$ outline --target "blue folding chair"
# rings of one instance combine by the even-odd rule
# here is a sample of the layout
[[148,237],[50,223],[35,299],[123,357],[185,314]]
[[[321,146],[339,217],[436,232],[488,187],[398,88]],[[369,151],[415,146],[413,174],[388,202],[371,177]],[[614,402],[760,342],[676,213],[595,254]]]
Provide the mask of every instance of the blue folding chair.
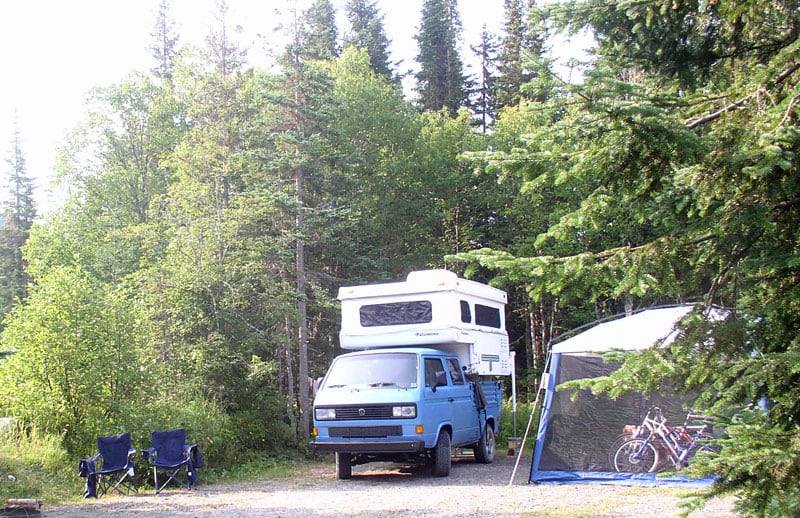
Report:
[[123,433],[113,436],[99,437],[97,441],[98,453],[89,459],[81,459],[79,463],[79,474],[87,479],[84,497],[97,497],[115,491],[126,495],[138,490],[136,483],[134,463],[132,458],[137,451],[131,447],[131,440],[130,433]]
[[[188,490],[198,482],[197,468],[204,466],[197,445],[186,444],[186,433],[184,429],[174,429],[176,430],[152,432],[152,447],[143,451],[143,456],[148,459],[153,467],[154,484],[158,495],[172,480]],[[160,485],[157,477],[159,471],[167,475],[167,479]],[[186,473],[181,476],[182,470]]]

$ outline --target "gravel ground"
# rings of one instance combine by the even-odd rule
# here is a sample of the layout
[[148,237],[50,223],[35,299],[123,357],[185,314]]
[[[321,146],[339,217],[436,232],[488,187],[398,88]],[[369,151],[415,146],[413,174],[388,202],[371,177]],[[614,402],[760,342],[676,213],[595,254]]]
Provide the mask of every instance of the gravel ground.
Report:
[[[369,464],[353,467],[353,479],[341,481],[336,478],[333,459],[303,466],[303,475],[268,480],[206,485],[201,482],[193,491],[173,490],[155,496],[152,488],[142,489],[138,495],[91,499],[72,506],[54,507],[44,506],[43,516],[72,518],[93,516],[202,517],[220,516],[243,517],[442,517],[490,516],[494,517],[533,516],[573,518],[580,517],[638,517],[655,515],[661,518],[681,516],[681,497],[687,490],[657,488],[590,485],[527,485],[530,458],[522,457],[513,484],[509,485],[516,459],[500,454],[491,465],[476,464],[471,456],[455,457],[450,476],[443,478],[434,477],[426,467],[408,468],[390,464]],[[732,511],[734,499],[717,500],[691,516],[698,518],[729,518],[739,516]]]

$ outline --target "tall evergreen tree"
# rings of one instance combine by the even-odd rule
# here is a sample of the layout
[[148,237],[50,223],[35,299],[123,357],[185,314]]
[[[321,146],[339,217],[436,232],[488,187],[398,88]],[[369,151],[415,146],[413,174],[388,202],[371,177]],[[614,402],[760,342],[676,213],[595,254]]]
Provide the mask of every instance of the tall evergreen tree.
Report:
[[379,12],[377,6],[377,0],[349,0],[345,7],[352,31],[346,43],[355,47],[365,49],[369,57],[371,67],[374,72],[393,82],[399,82],[390,67],[388,46],[390,42],[386,35],[382,16]]
[[[286,180],[290,172],[292,189],[288,189],[293,200],[294,226],[290,231],[294,237],[295,253],[294,271],[296,312],[291,319],[292,338],[297,345],[297,377],[289,380],[290,390],[298,395],[294,409],[299,409],[300,429],[303,436],[307,436],[310,430],[309,395],[309,314],[313,310],[315,285],[313,271],[314,260],[306,256],[311,235],[318,235],[326,217],[319,206],[326,202],[324,194],[328,188],[325,176],[330,171],[329,156],[326,139],[329,111],[330,95],[332,87],[326,65],[318,62],[334,59],[337,53],[335,45],[336,35],[332,6],[328,0],[320,0],[299,16],[293,11],[294,22],[288,35],[290,41],[280,59],[282,69],[281,86],[276,91],[283,123],[272,144],[276,150],[271,165]],[[287,348],[287,368],[293,360]],[[293,376],[290,367],[287,373]]]
[[497,107],[496,94],[497,86],[496,65],[498,46],[495,37],[489,32],[484,24],[480,37],[481,41],[479,45],[471,48],[480,61],[481,68],[477,84],[472,93],[471,105],[483,132],[487,132],[489,126],[497,115]]
[[534,75],[533,66],[541,57],[544,52],[545,31],[538,26],[531,26],[528,17],[535,7],[535,0],[504,0],[504,36],[497,62],[499,74],[496,93],[498,107],[517,105],[524,96],[522,86],[531,81]]
[[463,63],[458,52],[458,42],[461,30],[461,24],[456,0],[425,0],[422,7],[420,31],[415,37],[418,43],[417,61],[421,67],[416,75],[420,109],[424,111],[437,111],[444,108],[454,115],[458,109],[466,105],[468,94],[466,86],[467,78],[463,72]]
[[690,474],[718,477],[706,496],[738,493],[737,506],[748,516],[797,516],[800,512],[800,445],[799,344],[798,237],[800,233],[800,207],[798,110],[800,17],[796,2],[637,2],[621,5],[599,0],[590,0],[553,8],[574,31],[588,26],[598,37],[597,60],[582,85],[561,85],[559,95],[543,103],[523,103],[520,108],[548,115],[551,121],[519,131],[517,144],[494,163],[505,171],[523,170],[527,181],[522,190],[536,199],[549,192],[560,193],[558,204],[540,211],[555,218],[536,240],[534,253],[521,256],[483,251],[473,256],[481,265],[499,269],[507,279],[520,279],[537,302],[555,295],[563,303],[637,305],[686,300],[702,300],[697,313],[715,306],[727,309],[711,323],[696,313],[684,321],[675,343],[626,356],[621,369],[607,378],[574,384],[616,397],[631,389],[652,393],[665,385],[680,388],[696,407],[715,415],[726,430],[719,455],[691,463]]
[[214,27],[206,38],[206,43],[211,56],[211,60],[215,67],[218,75],[225,79],[244,65],[247,50],[241,48],[235,40],[233,33],[241,33],[241,27],[231,25],[229,18],[229,7],[226,0],[219,0],[217,4],[216,23]]
[[177,46],[179,38],[174,31],[174,21],[169,16],[169,5],[168,0],[161,0],[157,17],[151,36],[153,37],[153,43],[149,49],[152,53],[153,58],[156,60],[156,66],[150,70],[157,77],[168,82],[172,80],[177,57]]
[[8,190],[2,204],[2,219],[0,229],[0,314],[5,314],[10,310],[16,300],[26,298],[28,281],[21,249],[27,240],[36,215],[33,197],[33,180],[27,175],[25,159],[22,148],[22,138],[18,127],[15,123],[11,154],[6,161],[8,168]]
[[336,58],[339,54],[337,29],[335,19],[335,10],[330,0],[316,0],[304,13],[300,36],[303,58],[315,60],[331,60]]

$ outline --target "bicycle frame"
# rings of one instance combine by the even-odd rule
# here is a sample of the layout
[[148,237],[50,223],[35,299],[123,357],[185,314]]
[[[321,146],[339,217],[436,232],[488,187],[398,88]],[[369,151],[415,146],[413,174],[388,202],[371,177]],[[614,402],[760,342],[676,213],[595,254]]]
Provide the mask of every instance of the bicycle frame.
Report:
[[625,432],[630,431],[630,440],[637,439],[642,439],[638,451],[631,458],[645,454],[650,444],[656,447],[656,460],[652,469],[656,469],[661,460],[658,451],[665,452],[677,471],[688,464],[687,459],[694,453],[696,444],[707,434],[707,424],[695,425],[689,424],[699,419],[708,419],[704,416],[689,412],[682,426],[670,427],[660,408],[651,407],[639,427],[626,427]]

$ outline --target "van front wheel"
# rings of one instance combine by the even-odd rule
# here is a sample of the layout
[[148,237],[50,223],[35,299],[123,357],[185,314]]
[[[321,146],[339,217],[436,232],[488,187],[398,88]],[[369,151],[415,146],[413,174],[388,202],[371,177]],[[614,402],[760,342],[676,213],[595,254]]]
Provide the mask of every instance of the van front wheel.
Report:
[[449,475],[451,466],[451,444],[449,432],[443,430],[440,433],[434,448],[433,457],[434,462],[433,469],[434,475],[438,477],[445,477]]
[[337,452],[335,456],[337,477],[343,480],[352,478],[352,453],[343,453]]

